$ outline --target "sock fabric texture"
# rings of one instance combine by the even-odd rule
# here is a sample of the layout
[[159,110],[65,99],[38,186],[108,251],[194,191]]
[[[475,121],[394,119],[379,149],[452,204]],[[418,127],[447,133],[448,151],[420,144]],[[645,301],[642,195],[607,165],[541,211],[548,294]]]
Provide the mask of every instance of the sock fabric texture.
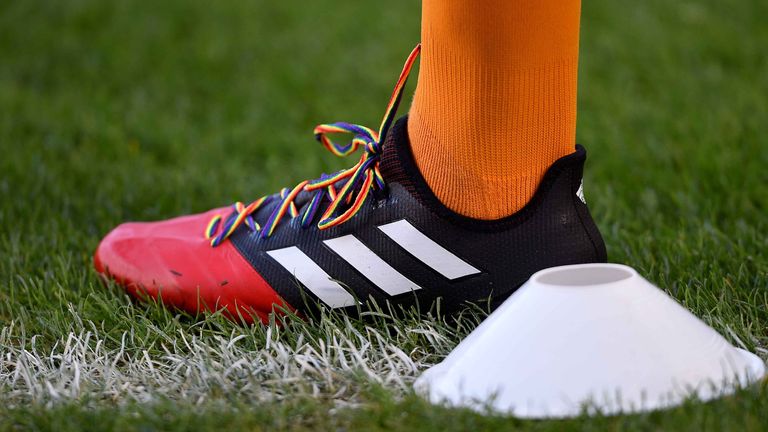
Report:
[[479,219],[498,219],[512,214],[524,206],[533,195],[546,170],[555,160],[574,151],[575,141],[577,76],[580,0],[422,0],[422,55],[417,87],[409,115],[408,133],[417,166],[436,196],[449,208],[463,215]]

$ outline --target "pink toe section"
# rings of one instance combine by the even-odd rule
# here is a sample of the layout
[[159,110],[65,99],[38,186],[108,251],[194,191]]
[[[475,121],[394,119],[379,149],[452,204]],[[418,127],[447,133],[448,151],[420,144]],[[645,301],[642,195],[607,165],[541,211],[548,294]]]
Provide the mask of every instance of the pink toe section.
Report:
[[94,266],[98,272],[106,275],[125,287],[130,294],[140,298],[146,295],[156,299],[160,297],[165,304],[192,313],[224,309],[231,318],[238,319],[238,314],[250,323],[256,315],[265,323],[274,307],[290,307],[237,251],[228,240],[216,247],[211,247],[203,233],[210,219],[217,214],[226,215],[231,209],[223,208],[204,213],[157,222],[122,224],[109,233],[100,243],[94,255]]

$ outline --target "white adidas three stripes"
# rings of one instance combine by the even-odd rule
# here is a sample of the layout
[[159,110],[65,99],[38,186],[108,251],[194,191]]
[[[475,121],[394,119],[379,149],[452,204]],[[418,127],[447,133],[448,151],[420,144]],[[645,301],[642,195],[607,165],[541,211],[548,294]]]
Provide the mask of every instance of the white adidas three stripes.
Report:
[[[450,280],[481,272],[428,237],[404,219],[395,222],[379,226],[380,230],[403,249],[423,263]],[[346,235],[337,238],[325,240],[324,244],[348,263],[371,282],[391,296],[405,293],[421,289],[421,287],[396,270],[353,235]],[[357,301],[351,294],[297,247],[293,246],[266,252],[271,257],[290,273],[304,286],[331,308],[336,308],[357,305]]]

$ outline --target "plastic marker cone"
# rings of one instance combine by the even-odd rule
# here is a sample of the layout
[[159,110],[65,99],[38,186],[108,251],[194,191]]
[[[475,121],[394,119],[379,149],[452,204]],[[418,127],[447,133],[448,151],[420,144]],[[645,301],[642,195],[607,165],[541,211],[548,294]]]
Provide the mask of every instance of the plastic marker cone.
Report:
[[765,373],[765,364],[756,355],[734,347],[719,334],[629,267],[615,264],[590,264],[550,268],[537,273],[463,341],[443,362],[427,370],[414,385],[433,402],[498,411],[521,417],[575,417],[583,412],[611,414],[643,411],[674,406],[692,395],[704,400],[724,395],[761,378]]

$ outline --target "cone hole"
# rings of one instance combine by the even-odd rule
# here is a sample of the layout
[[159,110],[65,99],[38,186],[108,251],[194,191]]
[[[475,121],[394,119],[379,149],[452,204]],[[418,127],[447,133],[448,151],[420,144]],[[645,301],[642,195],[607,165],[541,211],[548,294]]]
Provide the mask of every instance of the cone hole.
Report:
[[563,286],[586,286],[613,283],[627,279],[633,276],[632,272],[624,268],[619,267],[595,265],[596,266],[590,266],[571,268],[556,269],[542,273],[535,279],[538,283]]

